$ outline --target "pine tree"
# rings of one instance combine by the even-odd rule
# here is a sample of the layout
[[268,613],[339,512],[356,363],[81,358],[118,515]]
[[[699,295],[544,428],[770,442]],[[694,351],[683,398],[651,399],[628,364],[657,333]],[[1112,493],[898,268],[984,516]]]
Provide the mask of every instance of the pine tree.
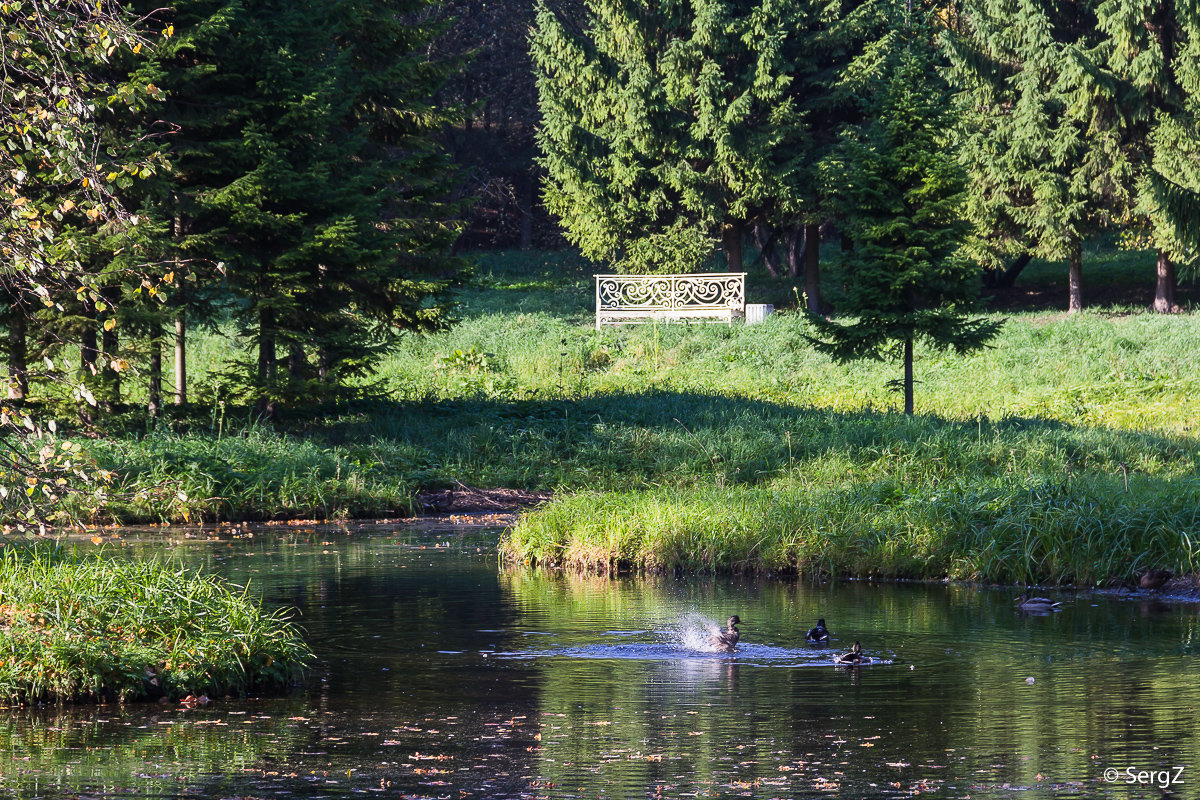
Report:
[[1133,171],[1124,148],[1121,111],[1104,70],[1107,44],[1096,23],[1096,0],[1066,3],[1049,0],[965,0],[963,11],[965,24],[959,35],[947,35],[951,80],[961,91],[963,130],[962,154],[970,170],[968,212],[977,225],[975,256],[995,269],[1003,258],[1029,252],[1049,260],[1067,260],[1069,269],[1069,310],[1082,309],[1082,239],[1129,212]]
[[905,414],[913,414],[913,363],[916,341],[962,354],[981,347],[999,331],[1000,323],[967,316],[978,293],[978,268],[965,258],[963,243],[969,228],[962,216],[965,180],[952,152],[945,147],[945,133],[952,121],[949,92],[934,70],[935,60],[928,28],[916,27],[897,30],[879,45],[887,54],[866,123],[847,131],[828,165],[830,183],[838,182],[842,222],[856,247],[844,256],[846,295],[842,309],[852,322],[810,315],[817,347],[840,361],[898,356],[902,359]]

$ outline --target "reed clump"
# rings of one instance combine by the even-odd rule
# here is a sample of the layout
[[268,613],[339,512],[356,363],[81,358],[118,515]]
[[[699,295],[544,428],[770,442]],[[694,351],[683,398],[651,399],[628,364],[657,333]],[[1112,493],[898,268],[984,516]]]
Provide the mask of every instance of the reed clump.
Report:
[[218,579],[187,570],[162,560],[138,560],[100,554],[81,555],[58,546],[7,544],[0,552],[0,701],[17,704],[44,701],[117,700],[237,695],[284,690],[298,680],[312,653],[285,612],[267,610],[244,590],[239,591]]

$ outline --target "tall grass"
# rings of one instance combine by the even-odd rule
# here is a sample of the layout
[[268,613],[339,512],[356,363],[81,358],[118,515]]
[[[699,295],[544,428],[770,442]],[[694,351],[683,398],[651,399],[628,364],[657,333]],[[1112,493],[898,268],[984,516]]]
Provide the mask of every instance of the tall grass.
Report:
[[1200,558],[1200,479],[1165,482],[1137,478],[1125,484],[1096,476],[1033,483],[999,478],[923,484],[886,479],[819,487],[790,476],[765,486],[628,493],[581,493],[564,497],[538,512],[523,517],[502,543],[502,556],[511,561],[606,573],[627,569],[786,572],[820,576],[874,576],[965,579],[1025,583],[1047,581],[1092,584],[1115,578],[1131,578],[1147,568],[1167,564],[1194,572]]
[[56,547],[6,545],[0,553],[0,700],[29,703],[40,700],[115,699],[164,696],[244,694],[251,691],[279,691],[297,680],[311,652],[284,613],[267,611],[244,591],[236,592],[217,578],[197,574],[158,560],[143,561],[93,555],[82,556]]
[[326,447],[315,441],[282,433],[255,423],[245,423],[226,436],[202,432],[175,433],[164,427],[140,438],[107,438],[93,443],[89,449],[102,468],[113,470],[119,477],[110,488],[111,499],[99,513],[103,519],[117,521],[193,521],[201,519],[334,518],[411,514],[414,488],[411,448],[389,441],[366,442],[346,447]]

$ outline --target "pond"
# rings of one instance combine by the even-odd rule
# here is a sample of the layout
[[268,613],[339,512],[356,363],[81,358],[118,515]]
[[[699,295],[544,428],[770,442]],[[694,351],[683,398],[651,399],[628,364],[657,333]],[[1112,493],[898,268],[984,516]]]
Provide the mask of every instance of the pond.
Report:
[[[1197,607],[1134,596],[1062,594],[1063,611],[1035,617],[1015,612],[1013,590],[944,585],[687,577],[600,579],[497,569],[494,529],[353,525],[344,527],[274,528],[185,539],[180,531],[124,536],[125,551],[144,558],[160,551],[249,587],[272,605],[294,606],[319,658],[305,687],[287,698],[215,701],[192,708],[151,704],[0,710],[0,795],[21,798],[115,797],[312,798],[370,795],[429,798],[928,797],[1013,798],[1200,796],[1199,671],[1196,663]],[[703,620],[721,620],[739,614],[743,639],[734,655],[704,651]],[[831,662],[856,639],[877,662],[848,670]],[[835,639],[828,648],[805,644],[803,632],[824,616]]]

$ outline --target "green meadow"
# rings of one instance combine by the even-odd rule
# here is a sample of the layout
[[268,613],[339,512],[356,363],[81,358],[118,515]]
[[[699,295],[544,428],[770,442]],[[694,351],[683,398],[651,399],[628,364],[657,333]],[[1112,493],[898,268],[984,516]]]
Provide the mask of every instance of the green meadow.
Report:
[[[552,491],[555,500],[523,517],[501,544],[505,558],[582,569],[738,570],[1020,581],[1098,582],[1129,577],[1150,566],[1193,571],[1200,453],[1194,425],[1200,416],[1200,323],[1192,314],[1153,315],[1134,302],[1101,304],[1073,317],[1047,307],[1020,308],[1023,289],[1054,293],[1062,265],[1032,263],[996,314],[1007,321],[994,346],[967,357],[918,351],[915,418],[898,413],[902,400],[888,387],[900,370],[894,362],[833,363],[808,345],[806,321],[794,311],[794,281],[751,275],[749,302],[774,302],[781,311],[760,325],[642,325],[592,330],[592,269],[564,253],[509,253],[481,256],[473,283],[458,296],[457,322],[440,334],[408,337],[384,360],[362,400],[291,412],[268,428],[222,392],[219,355],[232,346],[219,332],[193,337],[192,391],[197,403],[167,420],[86,443],[91,454],[117,477],[101,519],[124,522],[413,514],[418,491],[463,485]],[[1100,297],[1134,296],[1152,286],[1153,260],[1149,253],[1090,251],[1087,286]],[[827,297],[836,307],[838,274],[826,270]]]

